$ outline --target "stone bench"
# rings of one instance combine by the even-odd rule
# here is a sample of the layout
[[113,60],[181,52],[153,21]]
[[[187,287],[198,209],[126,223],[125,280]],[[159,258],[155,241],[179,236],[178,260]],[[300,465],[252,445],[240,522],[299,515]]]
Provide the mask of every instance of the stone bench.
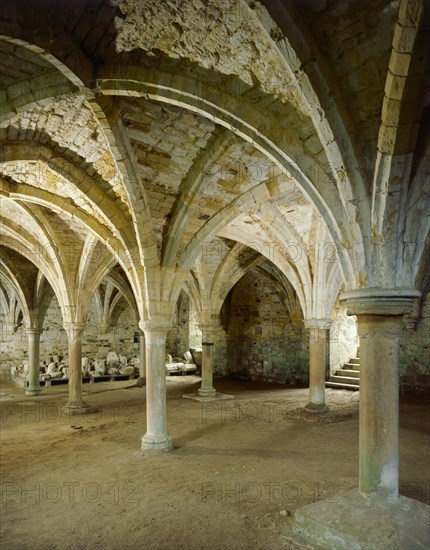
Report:
[[107,374],[100,374],[90,371],[89,374],[91,383],[95,383],[107,381],[117,381],[132,380],[139,377],[139,374],[132,372],[123,373]]

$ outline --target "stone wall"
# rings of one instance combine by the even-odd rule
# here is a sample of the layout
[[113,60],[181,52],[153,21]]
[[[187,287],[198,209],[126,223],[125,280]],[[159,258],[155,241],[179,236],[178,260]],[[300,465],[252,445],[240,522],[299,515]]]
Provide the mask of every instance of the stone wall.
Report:
[[421,299],[421,306],[419,310],[419,317],[414,328],[405,322],[401,340],[400,353],[400,362],[399,369],[401,378],[406,377],[408,383],[415,384],[417,380],[417,376],[425,374],[430,376],[430,293],[428,293]]
[[17,329],[16,332],[13,332],[13,326],[5,320],[4,312],[0,312],[0,379],[10,378],[10,368],[13,366],[19,366],[23,360],[27,359],[28,354],[27,345],[27,339],[23,325]]
[[174,356],[181,357],[188,350],[195,348],[201,348],[202,338],[197,312],[192,301],[185,292],[181,292],[177,303],[175,319],[173,321],[172,328],[168,331],[166,339],[166,352]]
[[302,322],[292,322],[288,312],[284,294],[280,285],[255,270],[250,270],[234,287],[227,299],[230,302],[223,305],[229,310],[226,321],[227,345],[227,373],[245,379],[285,383],[306,383],[308,379],[308,338]]
[[[101,332],[99,319],[97,314],[96,305],[93,301],[91,306],[87,324],[83,337],[82,354],[92,358],[95,357],[104,358],[111,349],[131,357],[139,357],[139,344],[134,342],[134,334],[137,328],[133,312],[128,308],[121,314],[115,327],[111,328],[105,333]],[[11,366],[20,366],[28,356],[28,344],[24,326],[19,327],[13,334],[11,325],[6,322],[5,312],[0,310],[0,378],[9,378]],[[48,362],[53,355],[68,357],[68,339],[62,323],[61,311],[55,296],[47,311],[40,339],[40,360]]]
[[339,302],[339,299],[335,305],[333,310],[332,317],[333,322],[330,331],[330,347],[329,351],[330,361],[330,371],[333,373],[344,365],[351,358],[356,356],[358,345],[357,325],[355,316],[348,316],[346,313],[346,306]]
[[[40,360],[48,362],[51,355],[67,356],[68,345],[67,336],[62,324],[62,318],[57,299],[54,296],[46,313],[42,332],[40,338]],[[9,378],[10,374],[10,367],[15,366],[20,366],[24,360],[28,359],[28,342],[24,325],[20,326],[15,333],[12,333],[9,326],[4,322],[5,316],[3,311],[0,311],[0,319],[2,326],[0,345],[0,353],[1,357],[0,368],[0,372],[1,378]]]
[[189,342],[190,348],[197,348],[201,347],[202,341],[202,334],[199,323],[198,314],[196,310],[193,306],[190,300],[189,325]]
[[97,315],[95,306],[93,302],[90,312],[87,325],[83,337],[83,344],[82,349],[83,355],[90,357],[105,358],[108,352],[112,350],[130,357],[139,357],[139,342],[134,341],[135,333],[139,333],[138,326],[133,311],[128,307],[119,317],[117,323],[114,327],[110,327],[105,333],[101,331]]

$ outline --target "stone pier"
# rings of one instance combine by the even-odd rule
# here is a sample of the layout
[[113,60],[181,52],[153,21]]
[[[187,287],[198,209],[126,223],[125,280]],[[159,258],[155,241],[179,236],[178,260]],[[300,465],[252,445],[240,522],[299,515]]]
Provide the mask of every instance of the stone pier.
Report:
[[213,385],[213,374],[214,338],[214,325],[203,325],[202,332],[204,340],[202,343],[202,379],[201,386],[196,393],[183,395],[184,398],[191,399],[201,402],[207,402],[234,399],[233,395],[224,394],[217,392]]
[[165,357],[165,348],[167,332],[171,321],[149,320],[140,322],[140,328],[144,331],[145,337],[146,363],[146,396],[147,418],[147,430],[141,440],[141,450],[169,450],[173,448],[172,439],[167,430],[166,407]]
[[39,354],[40,344],[40,336],[41,332],[40,328],[32,327],[26,329],[26,332],[28,340],[28,349],[29,371],[29,384],[25,391],[26,395],[31,396],[41,395],[42,391],[40,384],[39,368],[40,358]]
[[325,403],[325,385],[326,363],[326,358],[328,335],[328,330],[331,325],[331,319],[313,319],[305,321],[305,326],[309,331],[309,401],[304,410],[308,415],[317,418],[322,414],[328,412],[328,408]]
[[411,289],[364,289],[345,293],[340,297],[347,302],[348,314],[357,316],[360,345],[361,373],[360,388],[359,443],[359,488],[339,495],[334,498],[309,505],[296,511],[293,529],[298,539],[324,548],[393,549],[425,548],[430,507],[420,502],[399,495],[399,345],[403,315],[409,312],[419,292]]
[[95,408],[85,403],[82,397],[82,335],[86,324],[72,322],[63,324],[68,336],[69,363],[69,367],[68,371],[69,381],[68,387],[69,391],[69,398],[64,408],[72,414],[85,414],[97,411]]
[[216,391],[213,386],[213,348],[214,344],[210,342],[203,342],[202,345],[203,350],[202,353],[202,381],[201,386],[197,392],[199,396],[204,397],[212,397],[216,395]]

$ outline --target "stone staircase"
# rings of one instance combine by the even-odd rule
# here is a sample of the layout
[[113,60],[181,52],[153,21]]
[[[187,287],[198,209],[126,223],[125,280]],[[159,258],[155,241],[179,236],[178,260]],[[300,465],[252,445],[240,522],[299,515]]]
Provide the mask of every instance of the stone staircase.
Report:
[[359,390],[360,376],[360,367],[359,350],[357,350],[357,357],[349,359],[349,362],[345,363],[341,369],[336,370],[335,374],[330,377],[329,381],[326,382],[326,387],[342,389]]

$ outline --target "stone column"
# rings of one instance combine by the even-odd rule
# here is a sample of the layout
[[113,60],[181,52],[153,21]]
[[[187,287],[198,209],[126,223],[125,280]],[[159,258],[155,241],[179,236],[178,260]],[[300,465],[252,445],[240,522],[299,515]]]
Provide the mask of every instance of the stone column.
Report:
[[28,338],[28,350],[29,372],[29,384],[26,390],[26,395],[33,396],[41,394],[42,392],[39,381],[39,365],[40,361],[39,354],[41,329],[32,327],[25,330]]
[[72,323],[65,323],[64,326],[68,336],[68,345],[69,365],[68,369],[69,375],[69,400],[64,406],[74,414],[78,414],[95,411],[95,409],[86,404],[82,398],[82,335],[86,324]]
[[109,323],[105,321],[101,321],[103,322],[100,325],[100,334],[105,334],[109,332],[109,327],[110,329]]
[[166,408],[165,356],[165,347],[167,331],[170,325],[168,321],[151,320],[141,322],[139,326],[144,331],[145,337],[146,361],[146,397],[147,419],[147,430],[141,441],[141,446],[142,450],[168,450],[172,448],[172,440],[167,431]]
[[212,396],[216,396],[216,391],[213,387],[213,348],[214,344],[211,342],[202,342],[202,379],[201,386],[198,390],[198,395],[203,397]]
[[309,403],[305,406],[305,411],[313,414],[317,414],[327,412],[328,408],[325,403],[325,386],[326,364],[326,356],[328,333],[331,323],[331,319],[313,319],[305,321],[305,327],[310,330],[309,349],[310,358],[309,367]]
[[139,341],[139,349],[140,353],[139,358],[139,378],[141,379],[145,379],[146,377],[146,358],[145,339],[145,335],[143,330],[139,329],[140,338]]
[[202,371],[201,375],[202,379],[201,386],[198,391],[198,395],[202,397],[212,397],[216,395],[216,391],[213,387],[213,363],[214,339],[214,325],[208,323],[202,324]]
[[341,295],[341,299],[346,301],[348,314],[357,316],[358,330],[360,341],[360,397],[359,420],[359,491],[364,496],[376,495],[386,498],[397,499],[399,492],[399,448],[398,444],[399,422],[399,344],[402,328],[402,316],[410,311],[414,300],[421,293],[408,289],[375,289],[354,290]]

